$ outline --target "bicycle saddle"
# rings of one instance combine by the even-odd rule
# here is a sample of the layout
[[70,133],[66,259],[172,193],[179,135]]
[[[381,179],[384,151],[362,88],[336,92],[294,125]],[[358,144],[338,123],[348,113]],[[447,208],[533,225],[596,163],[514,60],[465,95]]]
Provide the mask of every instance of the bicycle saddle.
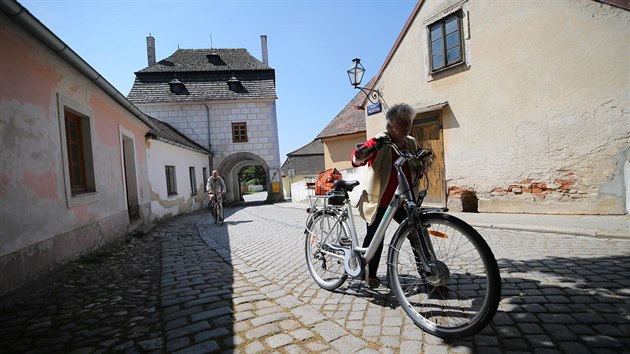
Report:
[[352,191],[354,187],[359,186],[360,182],[356,180],[338,180],[334,181],[334,191],[341,191],[348,192]]

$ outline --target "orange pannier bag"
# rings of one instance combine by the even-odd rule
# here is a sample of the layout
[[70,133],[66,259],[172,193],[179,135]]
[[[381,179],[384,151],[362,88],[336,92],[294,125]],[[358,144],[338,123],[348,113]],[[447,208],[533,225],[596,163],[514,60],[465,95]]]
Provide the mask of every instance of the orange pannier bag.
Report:
[[334,186],[334,181],[339,180],[343,178],[342,174],[335,168],[331,168],[326,170],[319,173],[317,178],[315,182],[315,195],[325,195],[327,191],[332,191]]

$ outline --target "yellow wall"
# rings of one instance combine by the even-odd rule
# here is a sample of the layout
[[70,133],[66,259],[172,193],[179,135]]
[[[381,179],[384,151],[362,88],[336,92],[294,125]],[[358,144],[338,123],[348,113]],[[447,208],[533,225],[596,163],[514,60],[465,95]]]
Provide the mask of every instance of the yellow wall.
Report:
[[362,143],[366,141],[365,133],[359,133],[361,134],[346,135],[346,136],[322,139],[324,146],[324,156],[326,169],[332,168],[336,168],[339,170],[350,168],[352,168],[350,158],[352,152],[358,143]]

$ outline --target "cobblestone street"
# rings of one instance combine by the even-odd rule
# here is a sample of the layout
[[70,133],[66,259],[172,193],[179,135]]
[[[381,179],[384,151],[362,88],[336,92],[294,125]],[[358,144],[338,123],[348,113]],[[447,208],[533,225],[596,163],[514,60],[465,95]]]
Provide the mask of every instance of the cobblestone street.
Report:
[[[218,352],[252,353],[265,352],[292,353],[524,353],[630,353],[630,240],[490,229],[478,229],[490,245],[499,263],[503,280],[502,301],[492,324],[477,335],[449,343],[423,332],[412,323],[385,288],[369,293],[357,280],[350,280],[336,292],[319,289],[310,277],[304,261],[304,210],[289,203],[263,204],[226,208],[226,225],[216,226],[206,210],[171,219],[158,225],[147,235],[130,237],[69,265],[38,282],[0,299],[0,353],[53,352],[76,353],[120,352],[193,353]],[[365,228],[357,224],[360,236]],[[380,270],[384,274],[384,258]]]

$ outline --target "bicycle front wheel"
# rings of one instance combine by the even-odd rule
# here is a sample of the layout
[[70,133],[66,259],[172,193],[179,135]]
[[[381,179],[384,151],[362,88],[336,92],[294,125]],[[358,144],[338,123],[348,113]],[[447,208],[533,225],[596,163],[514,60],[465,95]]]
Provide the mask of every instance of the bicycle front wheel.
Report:
[[421,248],[413,246],[418,244],[418,240],[413,241],[413,236],[406,222],[401,225],[394,236],[388,254],[388,274],[392,289],[399,303],[417,326],[429,333],[444,338],[459,338],[471,335],[483,329],[492,319],[500,302],[501,282],[498,265],[490,248],[480,234],[465,222],[451,215],[439,213],[431,213],[422,216],[422,225],[428,233],[437,259],[431,266],[431,273],[425,273],[416,252],[422,252]]
[[337,215],[331,212],[326,212],[320,211],[309,221],[305,232],[306,236],[305,249],[307,266],[310,273],[317,284],[322,288],[329,290],[334,290],[343,284],[347,277],[344,266],[343,252],[333,250],[325,245],[330,244],[339,245],[340,236],[348,237],[348,228],[344,221],[338,220]]
[[220,226],[222,226],[224,221],[224,209],[222,203],[217,203],[217,221]]

